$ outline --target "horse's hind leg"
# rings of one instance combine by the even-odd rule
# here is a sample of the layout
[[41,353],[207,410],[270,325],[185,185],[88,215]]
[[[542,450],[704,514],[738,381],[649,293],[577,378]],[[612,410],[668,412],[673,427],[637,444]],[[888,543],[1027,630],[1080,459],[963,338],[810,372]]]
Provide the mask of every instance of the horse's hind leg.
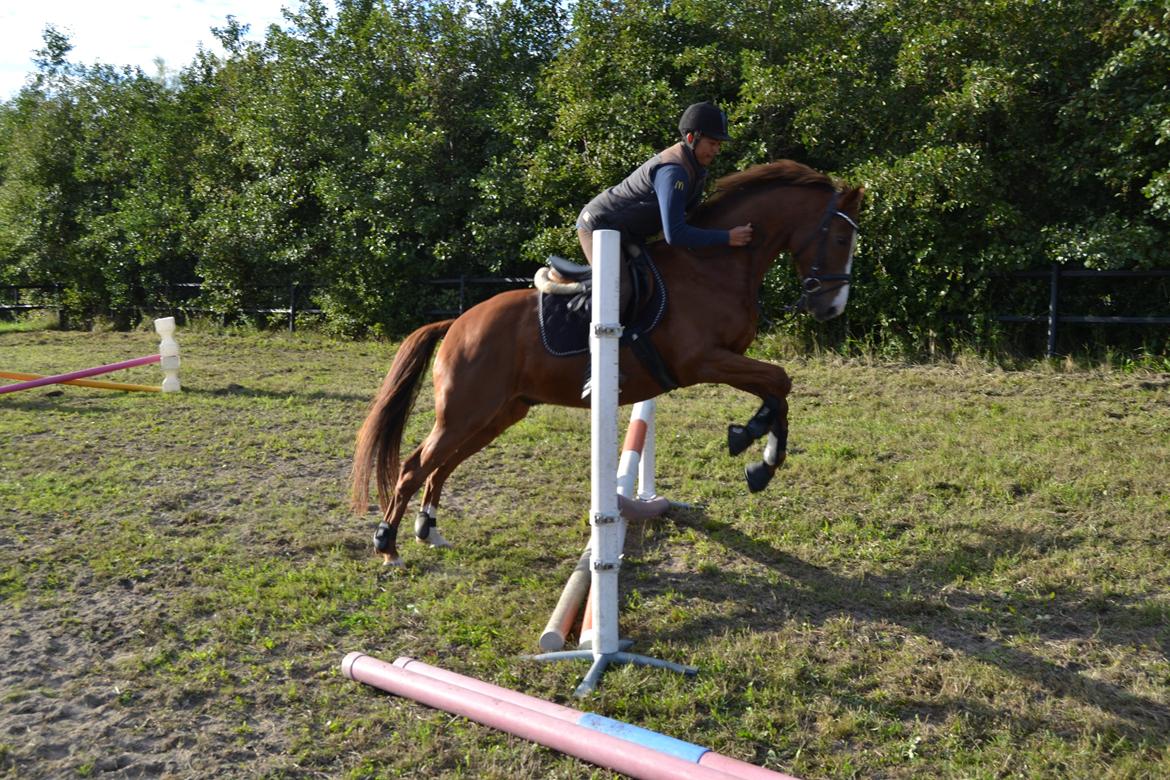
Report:
[[[465,416],[455,418],[443,413],[439,414],[430,433],[403,463],[392,497],[384,511],[383,520],[375,537],[377,549],[384,554],[386,565],[402,565],[396,543],[398,527],[411,499],[431,476],[452,461],[441,480],[462,461],[484,447],[502,431],[525,415],[529,405],[515,400],[496,413],[488,423],[473,427],[471,420]],[[424,500],[428,503],[432,501],[429,491]],[[437,507],[437,494],[433,500]]]
[[384,565],[401,566],[403,562],[398,552],[397,543],[398,528],[411,499],[419,490],[425,479],[447,459],[470,434],[465,426],[455,430],[444,426],[441,419],[436,420],[430,432],[421,444],[402,463],[395,486],[387,503],[382,507],[383,516],[374,538],[376,549],[384,555]]
[[403,463],[399,471],[400,477],[394,491],[385,504],[381,506],[382,518],[374,536],[375,549],[384,555],[384,565],[402,566],[403,562],[397,550],[397,535],[398,527],[407,505],[417,488],[405,494],[403,492],[401,475],[409,469],[418,469],[425,445],[419,445]]
[[423,504],[415,525],[416,539],[436,547],[452,546],[437,529],[437,513],[444,484],[451,474],[459,465],[492,442],[505,430],[526,416],[530,408],[529,404],[516,400],[505,406],[496,417],[461,445],[427,478],[422,497]]

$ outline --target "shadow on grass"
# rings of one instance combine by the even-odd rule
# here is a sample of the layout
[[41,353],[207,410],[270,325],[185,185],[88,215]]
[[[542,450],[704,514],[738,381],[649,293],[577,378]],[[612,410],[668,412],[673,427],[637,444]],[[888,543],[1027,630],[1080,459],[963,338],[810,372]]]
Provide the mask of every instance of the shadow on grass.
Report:
[[303,400],[327,400],[368,402],[372,400],[373,394],[340,393],[325,391],[300,392],[294,391],[271,391],[246,387],[233,383],[220,388],[208,389],[192,389],[184,388],[184,392],[194,395],[215,397],[234,396],[249,398],[268,399],[286,399],[291,397]]
[[[113,411],[101,402],[110,398],[125,397],[127,393],[115,390],[88,389],[86,394],[73,394],[66,390],[46,386],[0,396],[0,408],[18,409],[24,411],[43,411],[49,406],[60,406],[62,398],[69,402],[81,400],[85,403],[69,408],[70,413],[93,414],[106,414]],[[230,384],[223,387],[205,389],[184,387],[181,395],[208,398],[236,397],[255,399],[274,399],[283,400],[294,398],[303,401],[371,402],[374,394],[339,393],[327,391],[300,392],[296,391],[273,391],[251,388],[236,384]],[[135,395],[158,396],[154,393],[136,393]]]
[[[1142,615],[1135,605],[1102,600],[1092,594],[1054,593],[1043,598],[923,589],[923,583],[938,582],[940,575],[950,569],[956,556],[993,565],[996,550],[1017,549],[1019,544],[1054,547],[1053,537],[1013,532],[1008,543],[989,535],[986,545],[969,545],[938,559],[927,559],[898,576],[847,577],[805,561],[741,532],[728,523],[712,519],[696,508],[672,513],[673,521],[705,534],[739,554],[791,579],[783,598],[802,617],[819,626],[832,617],[847,616],[858,621],[893,623],[950,649],[1027,680],[1059,696],[1073,697],[1112,714],[1126,737],[1159,748],[1170,744],[1170,706],[1084,674],[1079,663],[1058,664],[1004,643],[993,636],[1005,628],[1011,633],[1027,633],[1054,640],[1078,638],[1121,644],[1119,637],[1131,637],[1134,644],[1159,644],[1155,628],[1136,638],[1133,626],[1151,625],[1151,617]],[[769,617],[767,612],[748,608],[775,600],[776,586],[759,578],[758,585],[736,580],[737,600],[746,605],[740,612],[677,627],[655,638],[670,641],[693,641],[696,634],[716,635],[748,626],[759,629],[780,629],[792,613]],[[722,602],[730,585],[703,575],[657,574],[640,578],[639,589],[646,592],[668,588],[702,597],[705,590]],[[982,707],[972,701],[956,701],[949,707],[969,715]],[[1004,712],[988,712],[989,719],[1003,719]]]

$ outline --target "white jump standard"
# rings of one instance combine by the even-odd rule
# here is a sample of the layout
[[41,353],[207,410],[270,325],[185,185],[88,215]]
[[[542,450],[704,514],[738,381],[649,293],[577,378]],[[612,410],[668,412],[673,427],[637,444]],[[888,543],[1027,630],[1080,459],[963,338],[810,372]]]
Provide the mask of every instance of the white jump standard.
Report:
[[[658,517],[673,507],[687,508],[686,504],[671,502],[655,493],[654,471],[655,465],[655,399],[635,403],[631,412],[629,426],[623,446],[617,473],[617,488],[619,512],[625,521]],[[578,609],[590,594],[590,572],[591,550],[587,545],[567,582],[539,641],[542,650],[549,652],[562,650],[576,620]],[[590,606],[585,612],[579,636],[578,649],[590,648],[593,634]],[[635,496],[635,477],[637,492]]]
[[591,396],[591,443],[590,566],[594,636],[591,650],[553,652],[529,657],[534,660],[591,659],[592,666],[576,690],[578,698],[596,690],[607,666],[612,663],[630,663],[661,668],[689,675],[697,674],[697,668],[626,652],[631,642],[618,639],[618,578],[625,535],[624,520],[618,509],[617,477],[619,340],[622,330],[619,320],[620,234],[608,229],[593,232],[592,330],[590,336],[592,389]]

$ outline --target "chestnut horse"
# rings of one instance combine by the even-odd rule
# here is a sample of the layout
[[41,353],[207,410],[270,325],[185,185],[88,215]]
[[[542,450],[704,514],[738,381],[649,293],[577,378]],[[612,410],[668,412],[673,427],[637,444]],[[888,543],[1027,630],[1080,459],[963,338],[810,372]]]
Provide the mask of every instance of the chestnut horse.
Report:
[[[763,461],[745,469],[750,490],[761,490],[785,458],[790,380],[783,368],[743,356],[757,334],[758,290],[781,251],[791,251],[804,293],[798,305],[820,322],[841,314],[846,305],[862,188],[839,188],[831,178],[793,161],[778,161],[724,177],[717,184],[718,192],[689,217],[692,225],[715,228],[752,223],[755,237],[748,247],[689,250],[659,242],[649,247],[669,294],[669,309],[649,337],[680,387],[709,382],[726,384],[760,398],[764,404],[746,426],[730,426],[729,446],[733,455],[767,434]],[[536,404],[588,407],[579,395],[588,355],[553,357],[542,344],[537,325],[538,292],[531,289],[500,293],[453,319],[427,325],[413,332],[402,344],[358,434],[353,464],[352,507],[359,515],[368,511],[370,478],[373,471],[382,517],[374,542],[388,564],[401,565],[396,541],[398,526],[412,497],[425,485],[415,534],[435,546],[449,545],[434,525],[443,485],[455,468],[522,418]],[[400,462],[401,438],[422,376],[441,338],[433,370],[435,421],[431,432],[404,462]],[[621,404],[629,404],[657,396],[663,388],[626,347],[621,350]]]

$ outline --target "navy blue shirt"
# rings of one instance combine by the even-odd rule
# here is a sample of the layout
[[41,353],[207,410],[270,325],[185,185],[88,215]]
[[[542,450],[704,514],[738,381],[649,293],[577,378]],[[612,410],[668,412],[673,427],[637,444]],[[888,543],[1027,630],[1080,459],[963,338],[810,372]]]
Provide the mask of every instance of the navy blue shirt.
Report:
[[654,189],[657,194],[664,237],[669,245],[679,245],[696,248],[717,245],[725,245],[729,243],[729,231],[696,228],[687,223],[685,213],[686,206],[685,195],[688,188],[688,174],[681,165],[669,164],[660,167],[653,177]]

